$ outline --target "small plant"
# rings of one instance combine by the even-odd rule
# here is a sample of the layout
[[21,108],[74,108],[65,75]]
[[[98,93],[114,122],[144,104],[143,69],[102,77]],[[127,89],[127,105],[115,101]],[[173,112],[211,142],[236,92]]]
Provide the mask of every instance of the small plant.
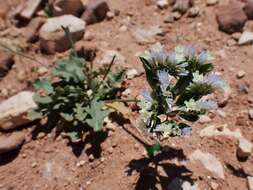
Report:
[[191,132],[191,126],[187,123],[197,121],[200,115],[205,114],[208,110],[217,108],[217,103],[209,98],[211,96],[207,96],[217,91],[224,91],[228,86],[221,78],[220,76],[213,72],[214,67],[210,61],[213,60],[207,50],[197,54],[195,49],[191,47],[176,47],[174,52],[170,53],[164,52],[161,46],[157,46],[140,57],[140,59],[143,64],[146,74],[147,80],[150,86],[151,90],[150,92],[147,91],[142,94],[143,97],[139,103],[142,124],[148,131],[160,139],[169,137],[170,136],[177,136],[186,135]]
[[[88,130],[98,131],[102,128],[104,119],[109,113],[108,109],[105,109],[105,100],[111,100],[117,97],[117,93],[122,90],[121,84],[125,77],[125,70],[119,69],[115,72],[111,70],[114,62],[115,56],[108,68],[101,68],[97,70],[92,70],[92,63],[88,64],[84,59],[78,57],[73,49],[72,52],[67,59],[59,60],[56,65],[52,70],[51,80],[47,78],[38,79],[34,82],[34,86],[37,92],[34,98],[39,107],[30,112],[29,116],[33,119],[37,119],[47,117],[50,122],[57,127],[58,131],[62,131],[66,133],[73,142],[79,141],[83,134]],[[69,38],[70,37],[69,32],[65,27],[64,29]],[[72,40],[70,40],[71,44],[73,45]]]

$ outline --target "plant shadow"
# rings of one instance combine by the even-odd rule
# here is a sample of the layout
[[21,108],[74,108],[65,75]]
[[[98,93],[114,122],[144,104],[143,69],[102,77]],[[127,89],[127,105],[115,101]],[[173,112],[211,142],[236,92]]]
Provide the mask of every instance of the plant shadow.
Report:
[[[153,157],[147,157],[139,159],[134,159],[129,162],[127,166],[128,170],[126,171],[127,175],[131,175],[135,172],[139,173],[139,177],[137,181],[134,190],[155,190],[160,189],[156,186],[160,185],[164,190],[182,190],[182,181],[187,181],[193,184],[192,176],[193,172],[183,165],[178,165],[173,163],[169,163],[168,160],[186,161],[187,158],[182,149],[177,149],[167,146],[163,146],[160,152]],[[133,133],[129,130],[124,127],[122,128],[126,131],[146,148],[152,146],[144,142]],[[173,188],[167,186],[173,182]],[[174,181],[175,179],[177,179],[175,184]]]

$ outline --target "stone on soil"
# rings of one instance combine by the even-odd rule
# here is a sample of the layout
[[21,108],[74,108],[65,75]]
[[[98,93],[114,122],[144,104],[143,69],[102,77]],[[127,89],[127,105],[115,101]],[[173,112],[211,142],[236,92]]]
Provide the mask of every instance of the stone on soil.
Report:
[[199,15],[200,9],[200,8],[196,6],[197,7],[193,7],[189,9],[188,13],[188,17],[195,17]]
[[240,37],[238,44],[240,45],[244,45],[251,44],[253,43],[253,32],[245,31],[244,31]]
[[84,6],[81,0],[56,0],[53,4],[53,15],[56,16],[62,16],[60,15],[70,14],[75,16],[79,16],[84,10]]
[[28,123],[32,121],[31,120],[27,118],[27,112],[32,109],[37,107],[36,103],[34,102],[33,97],[34,93],[29,91],[23,91],[19,93],[2,102],[0,105],[0,129],[3,130],[10,130],[20,126]]
[[24,143],[25,139],[25,133],[23,132],[14,132],[8,136],[0,136],[0,154],[6,153],[17,149]]
[[30,20],[34,15],[38,9],[42,2],[42,0],[28,0],[26,1],[25,1],[24,5],[21,11],[18,16],[23,19]]
[[162,33],[162,29],[158,26],[150,26],[152,27],[144,28],[138,28],[134,30],[131,31],[132,35],[138,43],[142,44],[147,43],[153,43],[157,40],[155,40],[155,36],[160,33]]
[[74,41],[76,41],[80,40],[83,36],[85,28],[85,22],[82,20],[72,15],[62,15],[64,16],[55,17],[48,19],[46,23],[42,26],[39,32],[40,42],[40,46],[42,50],[43,51],[49,54],[53,54],[56,52],[62,52],[67,50],[70,46],[69,41],[64,32],[61,26],[65,27],[69,27],[70,33]]
[[86,8],[82,16],[80,17],[88,24],[92,24],[103,21],[106,17],[108,11],[110,11],[109,7],[106,1],[104,0],[91,0],[87,3]]
[[244,8],[243,8],[246,15],[247,15],[248,19],[253,19],[253,0],[246,0],[245,3]]
[[188,9],[192,6],[193,6],[193,0],[176,0],[176,1],[173,7],[173,11],[177,11],[181,13],[182,14],[186,13]]
[[222,179],[224,179],[225,178],[224,173],[223,167],[220,161],[213,155],[209,153],[202,152],[201,150],[195,150],[190,156],[191,161],[196,162],[194,161],[199,161],[205,168],[216,176]]
[[239,143],[237,149],[237,156],[240,158],[248,158],[250,155],[252,151],[253,146],[251,142],[244,138],[239,138]]
[[248,190],[253,190],[253,177],[252,176],[248,176],[247,178]]
[[158,0],[157,2],[157,6],[161,9],[167,8],[169,5],[169,4],[168,0]]
[[252,121],[253,119],[253,109],[249,110],[249,117]]
[[207,0],[206,3],[207,6],[212,6],[218,3],[218,0]]
[[124,64],[126,60],[124,56],[121,55],[118,51],[112,50],[108,50],[104,52],[102,56],[102,58],[99,62],[98,60],[98,64],[102,64],[105,65],[110,64],[113,59],[114,56],[116,56],[114,62],[115,60],[115,64]]
[[199,189],[197,184],[193,184],[193,185],[189,182],[179,178],[174,178],[169,184],[167,187],[167,190],[197,190]]
[[246,21],[247,21],[247,17],[244,12],[243,12],[241,3],[233,1],[227,5],[223,5],[219,7],[217,14],[217,20],[219,27],[220,30],[225,32],[231,34],[235,32],[241,32]]

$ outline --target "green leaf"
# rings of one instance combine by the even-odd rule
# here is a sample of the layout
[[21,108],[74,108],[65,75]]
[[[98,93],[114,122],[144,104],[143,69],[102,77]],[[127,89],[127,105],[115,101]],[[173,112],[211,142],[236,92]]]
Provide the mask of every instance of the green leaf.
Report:
[[77,143],[81,141],[81,136],[80,132],[76,131],[72,131],[68,132],[65,132],[65,136],[69,138],[72,143]]
[[90,118],[86,120],[86,121],[90,127],[91,127],[95,130],[93,131],[100,131],[102,127],[103,123],[105,117],[108,116],[109,112],[103,110],[104,104],[102,101],[97,101],[99,100],[95,99],[91,101],[90,107],[86,108],[85,109],[88,114],[89,114]]
[[49,94],[53,93],[54,91],[53,87],[51,83],[48,79],[37,79],[33,84],[34,88],[37,90],[42,89],[44,90]]
[[42,104],[48,104],[53,102],[53,99],[49,96],[40,96],[36,94],[33,96],[33,100],[37,103]]
[[157,144],[154,144],[150,146],[146,147],[146,151],[147,151],[149,157],[151,158],[155,156],[156,152],[160,151],[162,147],[161,146],[159,143],[155,143]]
[[81,105],[83,104],[76,104],[76,108],[74,108],[75,113],[75,117],[78,121],[83,122],[87,116],[87,114],[85,110],[86,108]]
[[82,59],[74,58],[72,57],[71,59],[63,60],[59,61],[57,65],[53,68],[52,73],[55,75],[60,77],[68,82],[72,81],[76,83],[83,82],[86,78],[86,77],[83,71],[84,63],[83,65]]
[[29,116],[27,117],[31,120],[41,119],[43,116],[42,112],[38,111],[40,110],[34,109],[30,111],[29,111],[27,116]]
[[72,114],[66,113],[61,112],[60,115],[62,118],[68,122],[69,122],[73,121],[74,117],[73,118]]

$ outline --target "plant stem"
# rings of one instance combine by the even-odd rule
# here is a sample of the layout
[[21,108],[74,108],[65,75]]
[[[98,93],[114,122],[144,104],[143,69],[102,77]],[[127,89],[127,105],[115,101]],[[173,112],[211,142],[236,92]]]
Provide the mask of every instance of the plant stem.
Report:
[[20,56],[35,62],[40,64],[46,67],[48,67],[48,66],[41,62],[37,60],[36,60],[32,57],[20,52],[16,51],[5,45],[1,43],[0,44],[0,48],[1,46],[4,50],[4,51],[12,53]]
[[114,63],[115,63],[116,55],[114,55],[110,63],[110,64],[107,69],[106,72],[103,77],[102,82],[103,84],[103,82],[106,78],[110,71]]

